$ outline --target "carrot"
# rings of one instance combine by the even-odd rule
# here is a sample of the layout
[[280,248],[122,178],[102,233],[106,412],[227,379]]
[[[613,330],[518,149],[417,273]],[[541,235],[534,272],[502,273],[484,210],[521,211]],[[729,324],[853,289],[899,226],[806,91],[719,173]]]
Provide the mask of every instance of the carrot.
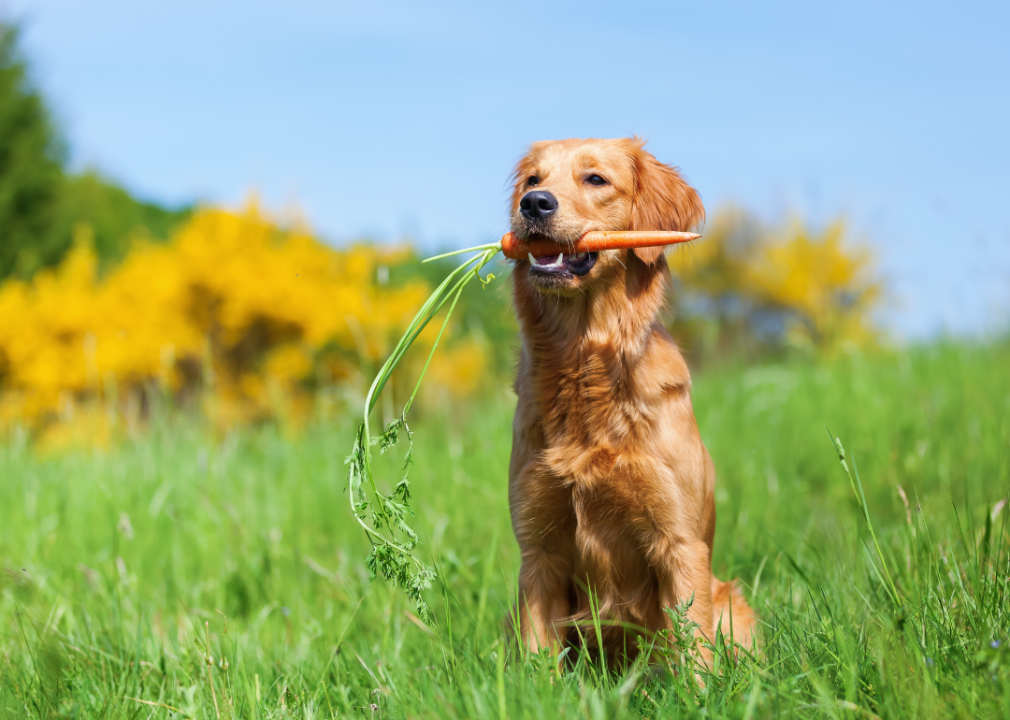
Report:
[[628,249],[661,246],[685,242],[698,238],[701,235],[685,232],[661,231],[592,231],[586,233],[573,244],[562,244],[547,240],[528,241],[520,239],[510,232],[504,235],[501,242],[502,252],[506,257],[516,260],[526,259],[528,255],[540,257],[556,254],[560,252],[576,253],[596,251],[608,249]]

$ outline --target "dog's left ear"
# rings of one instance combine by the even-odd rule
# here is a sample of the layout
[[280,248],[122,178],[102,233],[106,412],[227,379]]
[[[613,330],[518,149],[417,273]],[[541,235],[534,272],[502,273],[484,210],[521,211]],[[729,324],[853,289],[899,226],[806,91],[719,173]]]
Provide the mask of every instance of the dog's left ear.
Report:
[[[698,193],[682,178],[677,169],[659,162],[653,155],[643,149],[639,141],[633,151],[635,166],[635,185],[630,230],[679,231],[688,231],[704,221],[705,211]],[[656,262],[663,253],[664,247],[638,248],[633,251],[641,260],[650,265]]]

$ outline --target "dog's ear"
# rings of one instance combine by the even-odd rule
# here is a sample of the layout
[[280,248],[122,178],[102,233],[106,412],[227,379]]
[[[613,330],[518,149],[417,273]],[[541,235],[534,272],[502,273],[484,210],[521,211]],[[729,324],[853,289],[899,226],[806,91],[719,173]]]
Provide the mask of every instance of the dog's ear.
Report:
[[[630,230],[688,231],[702,222],[706,216],[699,194],[682,178],[677,169],[661,163],[651,154],[643,149],[644,143],[635,138],[631,148],[635,166],[635,186]],[[656,262],[663,253],[664,247],[638,248],[633,251],[641,260],[650,265]]]

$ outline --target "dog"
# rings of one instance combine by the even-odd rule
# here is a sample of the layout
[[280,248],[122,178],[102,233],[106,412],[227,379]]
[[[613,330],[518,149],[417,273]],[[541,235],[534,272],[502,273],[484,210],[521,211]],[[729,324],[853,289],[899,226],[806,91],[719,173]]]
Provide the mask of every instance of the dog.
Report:
[[[658,317],[666,299],[669,273],[662,247],[534,257],[516,262],[513,271],[513,296],[522,342],[514,388],[517,396],[509,477],[510,516],[521,554],[517,610],[520,638],[531,652],[584,643],[590,650],[630,659],[638,655],[635,639],[674,626],[667,608],[687,607],[686,618],[697,625],[696,638],[715,642],[717,627],[742,647],[751,648],[756,619],[734,582],[721,582],[712,575],[711,560],[716,518],[714,465],[700,437],[690,398],[691,381],[687,364]],[[674,168],[658,161],[635,139],[574,139],[534,143],[514,169],[510,229],[522,240],[551,240],[564,248],[593,230],[689,230],[704,221],[704,208],[697,193]],[[595,612],[604,621],[601,648],[589,626]]]

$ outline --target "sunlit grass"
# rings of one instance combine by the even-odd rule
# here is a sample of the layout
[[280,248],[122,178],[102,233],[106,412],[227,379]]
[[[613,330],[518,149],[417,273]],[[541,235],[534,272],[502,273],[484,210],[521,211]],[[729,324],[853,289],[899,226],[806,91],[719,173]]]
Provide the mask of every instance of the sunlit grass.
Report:
[[[140,438],[110,451],[41,457],[17,434],[0,447],[0,707],[9,717],[433,717],[1003,717],[1010,705],[1006,510],[998,510],[1010,478],[1010,347],[937,346],[889,356],[845,358],[823,365],[778,365],[705,374],[695,379],[694,400],[701,430],[718,468],[718,530],[713,564],[719,577],[739,576],[761,620],[759,655],[733,663],[727,655],[704,682],[645,664],[607,673],[584,658],[557,674],[554,661],[519,654],[506,633],[517,562],[508,513],[506,484],[511,435],[511,399],[505,394],[417,420],[412,491],[422,551],[440,575],[428,598],[438,620],[433,630],[420,623],[403,593],[367,580],[365,539],[348,508],[343,463],[355,426],[315,426],[294,437],[270,425],[216,439],[185,418],[165,419]],[[825,428],[843,441],[850,464],[854,458],[877,544]],[[397,458],[382,457],[376,477],[396,477]]]

